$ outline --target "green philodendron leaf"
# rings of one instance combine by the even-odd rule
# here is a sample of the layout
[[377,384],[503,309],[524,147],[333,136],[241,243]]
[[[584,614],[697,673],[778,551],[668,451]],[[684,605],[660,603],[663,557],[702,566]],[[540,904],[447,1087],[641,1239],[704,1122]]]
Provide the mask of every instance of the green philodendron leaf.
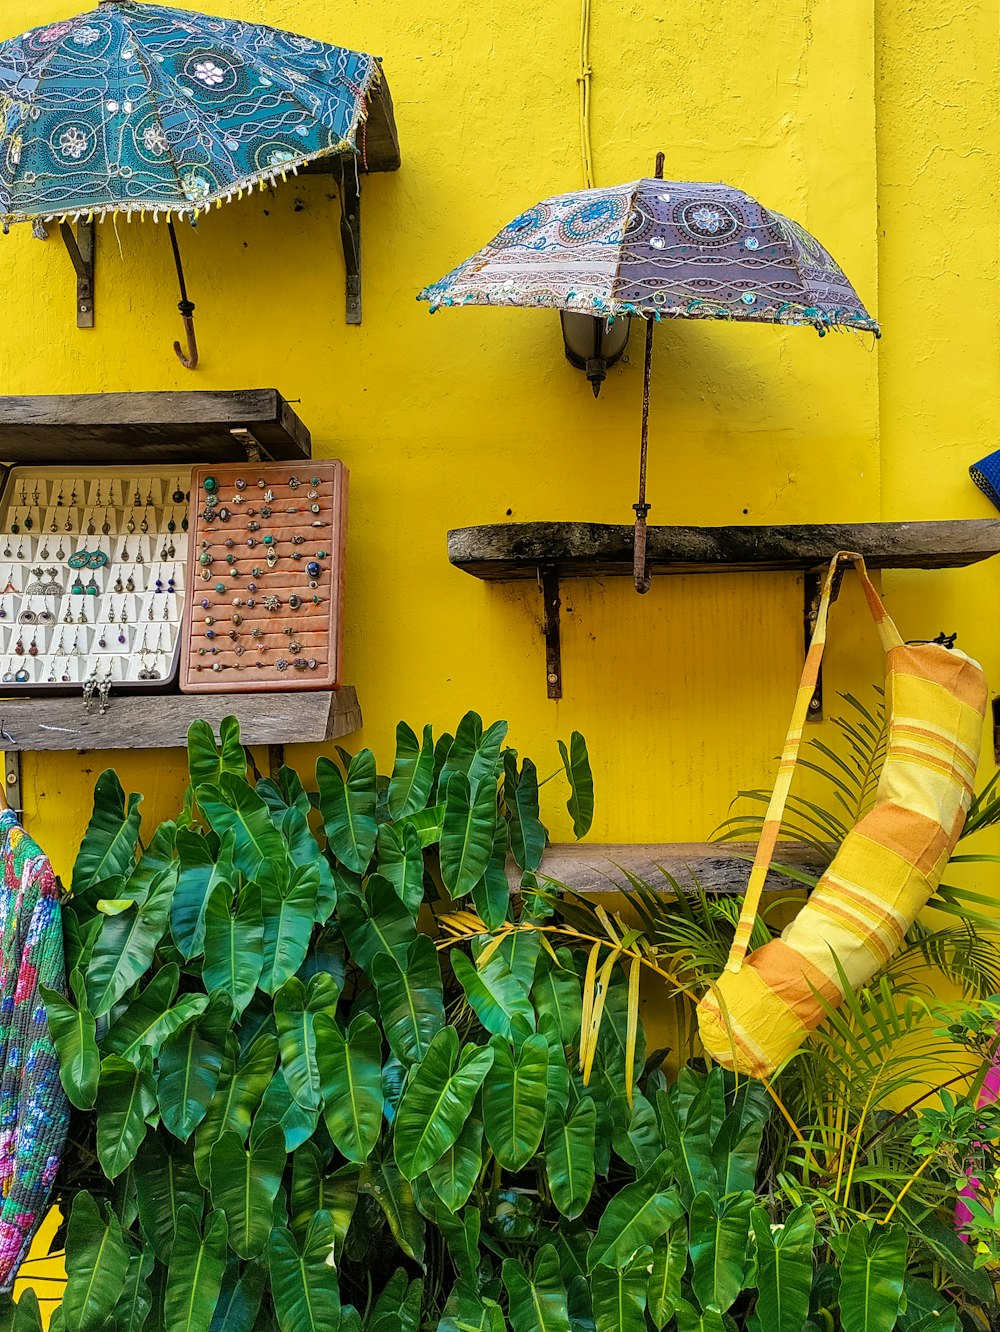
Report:
[[569,949],[562,948],[555,952],[560,964],[556,965],[548,955],[543,954],[538,961],[531,989],[531,998],[539,1016],[549,1014],[556,1023],[562,1045],[571,1047],[579,1045],[582,1011],[581,983],[573,964],[572,954]]
[[286,885],[269,882],[263,884],[263,907],[264,929],[263,966],[259,985],[265,993],[272,995],[302,966],[307,954],[314,923],[319,882],[318,875],[307,866],[295,868]]
[[173,1005],[179,982],[179,968],[173,962],[157,971],[143,991],[130,1002],[108,1030],[101,1044],[103,1054],[119,1054],[138,1066],[147,1050],[155,1060],[163,1041],[190,1018],[203,1011],[209,1001],[205,995],[186,995],[177,1006]]
[[166,930],[175,881],[175,872],[172,868],[161,873],[153,883],[144,901],[119,914],[105,918],[86,973],[88,1005],[96,1017],[104,1016],[149,969],[156,947]]
[[284,764],[275,778],[268,777],[260,780],[256,788],[268,804],[276,823],[280,823],[284,811],[293,807],[298,809],[308,818],[312,808],[312,803],[297,772]]
[[681,1282],[686,1270],[688,1250],[688,1239],[686,1221],[682,1218],[673,1225],[668,1233],[657,1238],[653,1245],[653,1261],[647,1288],[647,1310],[656,1328],[661,1332],[674,1316],[681,1299]]
[[208,1187],[211,1149],[225,1130],[237,1132],[241,1143],[245,1142],[254,1116],[273,1077],[278,1053],[278,1041],[273,1034],[266,1032],[258,1036],[242,1055],[238,1055],[238,1043],[234,1033],[229,1033],[218,1084],[205,1116],[197,1130],[194,1159],[199,1178]]
[[756,1307],[757,1317],[769,1332],[801,1332],[809,1313],[813,1276],[813,1249],[816,1237],[815,1216],[810,1206],[803,1204],[789,1213],[781,1227],[772,1231],[769,1215],[761,1208],[754,1207],[750,1214],[756,1244],[758,1301]]
[[404,1269],[400,1268],[393,1275],[383,1289],[365,1324],[365,1332],[417,1332],[420,1325],[423,1290],[423,1282],[420,1278],[410,1281]]
[[129,1256],[119,1221],[112,1211],[105,1219],[90,1193],[82,1189],[74,1198],[68,1226],[66,1250],[66,1284],[63,1291],[62,1310],[67,1332],[93,1332],[105,1322],[119,1300],[128,1269]]
[[573,731],[568,749],[563,741],[559,741],[559,748],[571,793],[567,803],[567,809],[573,821],[575,836],[579,839],[585,836],[592,826],[594,811],[594,782],[586,742],[581,733]]
[[310,867],[318,879],[318,886],[315,916],[316,923],[324,924],[333,912],[337,903],[338,891],[335,876],[310,827],[307,815],[297,806],[285,809],[278,825],[285,841],[288,858],[293,867]]
[[380,874],[390,881],[397,894],[412,916],[416,918],[423,900],[424,892],[424,866],[423,853],[416,830],[408,824],[396,825],[383,823],[378,830],[378,861]]
[[839,1304],[843,1332],[890,1332],[895,1325],[902,1292],[907,1258],[907,1234],[904,1225],[893,1223],[886,1226],[858,1221],[850,1229],[842,1262]]
[[535,1013],[526,989],[511,972],[499,950],[494,952],[481,969],[456,949],[451,955],[452,967],[456,978],[462,986],[470,1005],[484,1028],[492,1034],[512,1040],[516,1024],[531,1030],[535,1028]]
[[533,1276],[529,1277],[521,1262],[515,1259],[505,1259],[502,1268],[502,1278],[509,1297],[509,1319],[513,1332],[571,1332],[566,1292],[561,1276],[555,1249],[549,1244],[539,1251]]
[[495,1036],[489,1041],[495,1057],[484,1086],[483,1107],[486,1136],[497,1159],[504,1168],[513,1171],[521,1170],[537,1151],[544,1133],[547,1095],[548,1044],[544,1036],[533,1034],[522,1042],[519,1049],[514,1051],[505,1037]]
[[339,1255],[346,1239],[357,1204],[361,1170],[356,1164],[348,1164],[327,1174],[322,1154],[316,1143],[311,1141],[303,1144],[293,1155],[290,1218],[291,1229],[300,1238],[305,1234],[312,1216],[322,1209],[329,1212],[333,1222],[335,1238],[335,1253]]
[[216,1091],[221,1073],[227,1035],[232,1017],[231,1003],[227,995],[218,992],[212,996],[205,1012],[169,1038],[163,1045],[159,1059],[157,1098],[164,1126],[177,1138],[186,1141],[203,1120]]
[[130,794],[126,802],[125,793],[114,769],[108,769],[99,776],[95,785],[93,813],[76,858],[72,875],[72,889],[77,896],[90,886],[118,876],[127,876],[134,866],[141,820],[140,807],[142,795]]
[[274,1014],[277,1027],[282,1070],[290,1092],[298,1105],[306,1111],[317,1111],[321,1104],[321,1073],[317,1057],[317,1039],[314,1027],[315,1018],[321,1015],[333,1019],[340,988],[330,975],[319,973],[312,977],[307,988],[298,977],[291,977],[274,996]]
[[221,1289],[226,1261],[227,1229],[226,1218],[221,1211],[212,1211],[206,1219],[203,1235],[198,1214],[184,1206],[179,1213],[176,1234],[170,1258],[164,1293],[163,1324],[164,1332],[208,1332]]
[[267,805],[245,779],[230,772],[222,772],[218,782],[196,788],[198,803],[209,825],[220,837],[231,834],[233,860],[237,869],[251,881],[262,881],[262,871],[286,865],[285,843],[271,820]]
[[442,754],[442,764],[439,776],[439,791],[445,791],[452,775],[459,773],[466,775],[473,790],[483,779],[496,784],[501,766],[501,751],[508,729],[506,721],[497,721],[484,731],[481,718],[474,712],[468,712],[462,719],[456,729],[454,740],[446,746],[447,752]]
[[596,1332],[645,1332],[646,1324],[644,1313],[646,1304],[646,1290],[648,1278],[647,1264],[636,1262],[626,1266],[614,1266],[598,1265],[591,1274],[590,1283]]
[[732,1305],[743,1288],[748,1270],[748,1245],[750,1226],[750,1214],[754,1199],[751,1193],[740,1194],[718,1201],[706,1192],[700,1192],[694,1197],[690,1210],[690,1231],[689,1246],[692,1265],[692,1287],[703,1309],[712,1309],[725,1313]]
[[436,1332],[507,1332],[507,1324],[500,1306],[496,1301],[459,1282],[450,1294]]
[[147,1050],[138,1066],[113,1053],[102,1060],[100,1082],[96,1104],[97,1118],[97,1151],[101,1166],[107,1178],[113,1180],[132,1163],[147,1131],[147,1119],[156,1108],[156,1091],[152,1071],[152,1058]]
[[137,900],[144,899],[154,883],[167,869],[176,875],[177,865],[175,854],[177,827],[176,822],[168,820],[158,826],[146,848],[142,852],[135,868],[126,881],[126,895]]
[[335,1145],[348,1161],[361,1163],[367,1160],[379,1139],[384,1101],[381,1077],[382,1038],[378,1025],[370,1014],[362,1012],[353,1019],[345,1036],[331,1016],[322,1013],[315,1017],[316,1044],[325,1124]]
[[419,1263],[423,1263],[425,1223],[416,1205],[411,1184],[402,1176],[389,1153],[379,1156],[373,1156],[362,1169],[358,1190],[373,1197],[385,1216],[393,1235],[403,1252]]
[[743,1123],[740,1113],[735,1111],[726,1118],[712,1148],[712,1155],[719,1181],[718,1185],[720,1196],[754,1189],[757,1176],[764,1123],[758,1120]]
[[442,834],[445,809],[444,803],[440,803],[397,821],[397,827],[412,827],[416,832],[422,849],[426,849],[439,843]]
[[329,1212],[319,1211],[311,1220],[301,1246],[291,1231],[279,1226],[272,1229],[268,1251],[268,1261],[275,1312],[280,1332],[328,1332],[339,1327],[341,1314],[339,1288],[334,1259],[334,1226]]
[[282,1073],[280,1067],[268,1084],[252,1126],[251,1142],[274,1124],[280,1125],[285,1137],[286,1151],[293,1152],[314,1135],[319,1119],[319,1110],[309,1111],[303,1109],[293,1098]]
[[260,1309],[267,1280],[267,1269],[265,1261],[248,1262],[244,1267],[234,1258],[229,1258],[209,1332],[253,1332]]
[[96,1019],[87,1007],[84,980],[78,969],[70,974],[70,988],[76,1000],[75,1005],[57,992],[43,985],[38,988],[45,1005],[49,1028],[59,1059],[60,1080],[69,1100],[79,1110],[89,1110],[95,1105],[100,1077],[101,1061],[96,1040]]
[[483,877],[491,859],[497,820],[497,791],[495,782],[485,779],[473,788],[464,773],[455,773],[447,782],[445,815],[440,846],[440,866],[442,879],[452,899],[467,895]]
[[483,1166],[482,1148],[484,1133],[484,1126],[481,1119],[470,1117],[464,1125],[458,1137],[452,1145],[430,1168],[428,1176],[431,1187],[445,1209],[452,1213],[458,1212],[469,1199]]
[[372,973],[377,993],[382,1026],[391,1049],[398,1059],[408,1065],[422,1059],[434,1036],[445,1024],[442,983],[437,953],[433,943],[426,935],[418,934],[409,946],[405,968],[401,967],[394,957],[386,953],[376,955],[372,963]]
[[490,859],[483,877],[472,889],[473,906],[490,931],[497,929],[508,919],[511,903],[511,890],[506,868],[510,839],[506,820],[498,818]]
[[256,991],[262,970],[264,931],[260,889],[254,884],[249,884],[240,892],[233,911],[232,890],[228,884],[220,883],[214,890],[209,900],[205,915],[204,959],[202,973],[204,985],[208,991],[221,990],[230,996],[236,1015],[241,1015]]
[[210,1161],[210,1189],[213,1206],[223,1213],[227,1221],[229,1246],[243,1259],[252,1259],[263,1251],[271,1228],[273,1205],[278,1193],[287,1158],[283,1133],[279,1127],[273,1125],[245,1150],[237,1132],[226,1130],[213,1146]]
[[220,725],[220,742],[217,746],[214,733],[210,724],[202,720],[195,721],[189,728],[187,742],[189,775],[192,788],[197,791],[204,784],[218,784],[223,772],[227,772],[238,778],[245,779],[247,771],[247,758],[241,742],[240,729],[237,718],[231,716],[223,719]]
[[715,1310],[699,1311],[686,1300],[682,1299],[678,1301],[676,1313],[677,1332],[729,1332],[729,1328],[722,1314]]
[[565,1045],[561,1040],[555,1019],[549,1013],[540,1013],[539,1030],[547,1041],[549,1052],[547,1075],[547,1114],[550,1118],[566,1110],[569,1104],[570,1084],[571,1080],[567,1061]]
[[419,1065],[412,1068],[396,1117],[394,1129],[394,1157],[402,1175],[411,1180],[428,1170],[455,1143],[471,1114],[476,1097],[494,1061],[494,1051],[470,1045],[459,1055],[459,1040],[455,1028],[448,1026],[436,1033]]
[[390,953],[401,965],[405,965],[408,949],[418,933],[413,917],[401,900],[394,886],[383,875],[373,874],[368,880],[363,893],[342,893],[338,905],[338,915],[352,958],[371,979],[373,959],[380,953]]
[[399,722],[396,731],[396,756],[388,790],[388,808],[392,819],[397,820],[424,809],[431,792],[434,776],[434,745],[431,725],[424,726],[422,742],[405,722]]
[[529,759],[524,759],[520,773],[517,772],[517,755],[509,749],[504,756],[504,774],[503,793],[510,826],[510,846],[517,865],[523,870],[535,871],[540,866],[546,842],[546,832],[539,815],[538,779],[536,765]]
[[670,1175],[671,1155],[665,1152],[641,1178],[620,1190],[608,1203],[601,1217],[595,1237],[589,1247],[587,1257],[588,1271],[593,1272],[598,1265],[615,1268],[627,1268],[638,1250],[652,1243],[667,1231],[683,1212],[683,1205],[676,1188],[663,1186]]
[[673,1094],[659,1090],[656,1096],[656,1105],[661,1124],[664,1144],[672,1150],[676,1161],[677,1182],[686,1205],[690,1206],[696,1193],[705,1192],[715,1197],[718,1193],[718,1179],[713,1158],[713,1141],[712,1110],[710,1098],[701,1091],[689,1103],[682,1125],[675,1103],[676,1087]]
[[37,1295],[30,1286],[25,1288],[16,1304],[12,1303],[12,1298],[9,1294],[4,1296],[5,1307],[0,1311],[0,1325],[4,1332],[43,1332],[42,1318]]
[[148,1279],[153,1269],[155,1260],[152,1251],[144,1250],[130,1255],[128,1269],[123,1290],[112,1314],[112,1322],[117,1332],[141,1332],[152,1307],[152,1295]]
[[330,846],[338,860],[349,870],[362,875],[367,870],[374,852],[377,833],[377,778],[375,758],[370,750],[364,749],[352,758],[348,767],[346,782],[338,766],[325,757],[318,760],[316,770],[320,808]]
[[197,956],[203,951],[205,932],[205,915],[209,898],[220,883],[232,884],[236,882],[236,868],[233,862],[234,833],[230,832],[223,835],[217,856],[213,854],[207,837],[191,830],[179,829],[176,836],[176,848],[178,856],[178,878],[171,906],[171,937],[186,961]]
[[597,1114],[594,1102],[590,1097],[579,1100],[569,1117],[558,1114],[550,1118],[545,1133],[545,1157],[546,1173],[553,1202],[562,1214],[571,1220],[580,1216],[590,1200],[595,1180],[595,1145]]
[[187,1207],[200,1218],[206,1196],[196,1174],[191,1150],[163,1130],[148,1135],[138,1152],[134,1168],[140,1224],[144,1237],[161,1263],[169,1261],[181,1208]]

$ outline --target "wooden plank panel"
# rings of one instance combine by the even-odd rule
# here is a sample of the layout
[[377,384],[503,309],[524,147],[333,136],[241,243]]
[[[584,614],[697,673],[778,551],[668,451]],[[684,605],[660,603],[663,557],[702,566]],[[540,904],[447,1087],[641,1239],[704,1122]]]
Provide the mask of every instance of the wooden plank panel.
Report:
[[107,714],[85,712],[80,698],[0,699],[0,746],[8,751],[99,750],[184,747],[190,723],[201,718],[216,728],[224,717],[234,715],[239,719],[244,744],[277,744],[318,743],[343,737],[360,729],[364,722],[354,686],[335,691],[209,695],[163,695],[154,699],[112,695]]
[[[625,871],[658,887],[669,889],[661,870],[672,876],[682,888],[693,888],[698,885],[711,895],[736,895],[745,890],[755,848],[749,844],[676,843],[672,844],[553,844],[546,848],[541,867],[542,874],[581,893],[618,893],[629,889]],[[775,858],[777,863],[812,872],[820,872],[826,863],[813,849],[797,843],[780,843]],[[802,884],[772,869],[766,882],[766,891],[802,890]]]
[[[364,173],[385,172],[399,170],[401,163],[400,148],[392,98],[384,73],[381,80],[370,96],[367,119],[358,134],[359,168]],[[336,173],[338,161],[342,155],[329,155],[316,159],[302,168],[302,174],[330,175]]]
[[[776,569],[804,570],[825,563],[840,549],[861,552],[871,568],[940,568],[966,566],[1000,553],[1000,518],[926,522],[710,527],[661,526],[648,528],[648,558],[654,573],[724,573]],[[538,568],[554,568],[561,577],[632,576],[633,566],[633,529],[631,525],[567,522],[502,524],[455,529],[448,533],[449,558],[453,564],[474,576],[488,580],[535,579]]]
[[96,464],[191,461],[244,461],[246,447],[230,433],[233,429],[249,430],[265,454],[277,460],[301,461],[311,456],[311,434],[275,388],[230,391],[150,392],[29,396],[0,396],[0,458],[7,462]]

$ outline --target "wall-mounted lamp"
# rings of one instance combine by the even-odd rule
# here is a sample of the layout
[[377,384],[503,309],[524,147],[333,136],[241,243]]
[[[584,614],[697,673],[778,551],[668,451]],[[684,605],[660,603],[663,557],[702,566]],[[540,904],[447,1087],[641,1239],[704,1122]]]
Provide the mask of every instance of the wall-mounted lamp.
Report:
[[631,319],[627,316],[618,316],[612,322],[603,317],[595,317],[584,313],[561,310],[560,314],[566,357],[575,368],[585,371],[596,398],[598,396],[608,368],[619,360],[627,347]]

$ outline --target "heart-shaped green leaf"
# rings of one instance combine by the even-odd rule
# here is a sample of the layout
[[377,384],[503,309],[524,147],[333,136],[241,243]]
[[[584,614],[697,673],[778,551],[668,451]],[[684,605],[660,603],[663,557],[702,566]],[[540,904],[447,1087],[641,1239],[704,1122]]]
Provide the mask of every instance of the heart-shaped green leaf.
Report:
[[388,790],[388,808],[392,819],[397,820],[424,809],[432,789],[434,774],[434,747],[431,725],[424,726],[422,742],[405,722],[399,722],[396,731],[396,755]]
[[104,1016],[148,970],[156,948],[166,929],[176,877],[175,868],[160,873],[151,886],[145,900],[120,913],[105,918],[87,970],[88,1005],[96,1017]]
[[73,892],[78,896],[88,887],[119,876],[127,877],[134,866],[141,819],[139,808],[143,796],[131,793],[126,802],[125,793],[114,769],[108,769],[99,776],[95,785],[93,813],[76,858],[72,875]]
[[468,1046],[459,1058],[458,1034],[451,1026],[442,1028],[433,1038],[420,1064],[412,1069],[396,1116],[393,1141],[395,1160],[404,1178],[412,1179],[429,1169],[455,1143],[471,1114],[476,1097],[494,1061],[494,1050]]
[[329,759],[319,758],[316,769],[320,806],[329,843],[338,860],[349,870],[362,875],[367,869],[374,851],[377,832],[377,799],[375,758],[370,750],[364,749],[351,759],[345,780],[339,768]]
[[483,1106],[486,1136],[497,1159],[504,1168],[513,1171],[521,1170],[538,1150],[544,1132],[547,1094],[548,1044],[544,1036],[536,1033],[525,1039],[516,1052],[504,1037],[494,1036],[489,1043],[496,1056],[484,1087]]
[[237,1133],[227,1129],[212,1147],[210,1169],[210,1188],[213,1207],[222,1212],[227,1221],[229,1246],[243,1259],[254,1258],[263,1251],[271,1228],[273,1204],[280,1188],[287,1157],[283,1133],[279,1127],[273,1125],[245,1150]]
[[289,1229],[279,1226],[271,1231],[268,1256],[272,1296],[280,1332],[329,1332],[340,1325],[340,1295],[334,1259],[334,1226],[329,1212],[321,1211],[313,1216],[301,1246]]
[[97,1116],[97,1153],[107,1179],[114,1179],[132,1163],[147,1131],[147,1119],[156,1108],[156,1092],[150,1055],[147,1050],[138,1066],[114,1054],[106,1056],[102,1063],[100,1083],[96,1104]]
[[206,1220],[204,1235],[197,1214],[184,1206],[179,1213],[176,1234],[170,1258],[164,1293],[163,1324],[165,1332],[208,1332],[221,1289],[226,1259],[227,1228],[225,1216],[219,1211],[211,1212]]
[[76,1000],[75,1005],[57,992],[43,985],[38,988],[45,1005],[50,1033],[58,1055],[60,1080],[69,1100],[79,1110],[90,1110],[95,1104],[100,1076],[101,1061],[96,1040],[96,1019],[87,1007],[84,978],[77,969],[70,974],[70,988]]
[[334,1144],[347,1160],[360,1163],[367,1160],[377,1142],[381,1131],[384,1100],[381,1078],[382,1037],[377,1024],[370,1014],[362,1012],[353,1019],[347,1032],[343,1034],[333,1018],[326,1014],[318,1014],[314,1021],[325,1122]]
[[383,1030],[393,1052],[402,1063],[411,1064],[422,1059],[434,1036],[445,1024],[442,983],[437,954],[433,943],[426,935],[418,934],[409,946],[405,969],[389,953],[380,953],[372,960],[372,973],[376,988]]
[[545,1133],[545,1155],[546,1173],[553,1202],[562,1214],[571,1220],[580,1216],[590,1199],[595,1182],[595,1141],[597,1116],[594,1101],[589,1097],[580,1098],[569,1117],[559,1114],[550,1116]]
[[232,891],[228,884],[220,883],[214,890],[208,904],[205,917],[204,959],[202,972],[204,985],[209,991],[220,990],[229,995],[236,1013],[241,1015],[256,991],[262,971],[264,931],[260,889],[254,884],[249,884],[241,891],[233,909]]
[[440,864],[442,879],[452,898],[464,897],[483,877],[491,859],[497,820],[497,792],[495,781],[483,780],[474,788],[464,773],[456,773],[449,779],[446,789],[446,807],[440,846]]
[[157,1098],[163,1123],[174,1136],[186,1141],[204,1118],[218,1085],[232,1012],[229,997],[217,991],[204,1013],[173,1034],[164,1044],[160,1053]]
[[93,1332],[104,1323],[118,1302],[129,1266],[129,1257],[118,1218],[111,1211],[105,1219],[89,1191],[81,1190],[74,1198],[69,1220],[66,1255],[67,1278],[62,1300],[62,1310],[67,1332]]

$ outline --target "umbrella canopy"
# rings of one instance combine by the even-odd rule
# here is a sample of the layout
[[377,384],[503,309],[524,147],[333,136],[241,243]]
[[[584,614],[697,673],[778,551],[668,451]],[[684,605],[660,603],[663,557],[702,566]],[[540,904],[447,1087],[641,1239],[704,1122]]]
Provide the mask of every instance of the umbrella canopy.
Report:
[[418,296],[432,308],[466,304],[555,308],[603,316],[632,315],[656,319],[683,317],[730,319],[783,324],[811,324],[821,331],[840,325],[880,333],[845,274],[826,249],[799,224],[766,208],[745,192],[729,185],[646,178],[616,186],[572,192],[546,199],[514,219],[487,245]]
[[290,172],[311,159],[352,149],[379,67],[375,57],[261,25],[126,0],[105,0],[95,10],[33,30],[0,45],[0,218],[5,230],[16,221],[139,212],[194,216],[216,202]]

